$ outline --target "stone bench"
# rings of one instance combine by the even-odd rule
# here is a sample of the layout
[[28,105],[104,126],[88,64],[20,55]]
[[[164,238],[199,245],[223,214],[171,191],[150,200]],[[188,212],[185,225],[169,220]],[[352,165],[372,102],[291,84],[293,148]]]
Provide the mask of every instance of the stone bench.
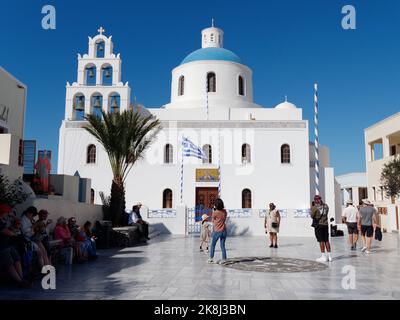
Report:
[[141,234],[138,226],[128,226],[124,227],[120,227],[112,228],[113,231],[111,237],[111,246],[116,247],[129,247],[134,246],[141,243],[146,243],[146,239]]

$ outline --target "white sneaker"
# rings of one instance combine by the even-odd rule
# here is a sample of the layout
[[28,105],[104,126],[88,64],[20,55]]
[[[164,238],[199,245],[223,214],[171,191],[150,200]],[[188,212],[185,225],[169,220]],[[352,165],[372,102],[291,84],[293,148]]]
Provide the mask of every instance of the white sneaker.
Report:
[[331,256],[329,254],[328,258],[328,262],[332,262],[333,260]]
[[208,264],[213,264],[214,262],[212,258],[209,258],[207,261]]
[[222,265],[223,264],[227,261],[223,259],[219,261],[218,260],[218,264]]
[[367,249],[368,248],[364,247],[361,249],[361,252],[365,252]]
[[364,254],[365,253],[366,254],[370,254],[371,252],[369,250],[365,250]]
[[317,262],[327,262],[327,257],[324,255],[320,256],[322,257],[316,259]]

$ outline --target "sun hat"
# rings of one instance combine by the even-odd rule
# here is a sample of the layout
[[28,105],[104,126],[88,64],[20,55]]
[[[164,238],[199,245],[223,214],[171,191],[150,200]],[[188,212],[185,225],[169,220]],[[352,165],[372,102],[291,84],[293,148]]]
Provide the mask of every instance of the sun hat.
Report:
[[367,199],[362,199],[362,202],[367,205],[372,205],[372,203]]
[[349,201],[348,199],[346,203],[349,204],[353,204],[353,202],[350,198]]
[[204,221],[208,219],[210,217],[206,214],[203,214],[201,218],[202,218],[202,221]]

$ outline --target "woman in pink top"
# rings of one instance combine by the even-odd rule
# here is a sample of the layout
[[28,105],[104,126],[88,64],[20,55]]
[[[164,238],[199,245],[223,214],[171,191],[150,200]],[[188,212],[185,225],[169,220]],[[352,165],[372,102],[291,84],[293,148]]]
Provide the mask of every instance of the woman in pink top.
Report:
[[219,261],[220,264],[226,261],[226,254],[225,243],[227,235],[226,228],[226,223],[227,213],[224,207],[223,201],[219,197],[216,201],[216,210],[212,214],[212,220],[214,225],[213,230],[212,240],[210,254],[210,258],[208,259],[208,263],[213,263],[215,248],[216,244],[219,238],[222,254],[222,260]]
[[62,247],[72,245],[72,241],[71,234],[67,225],[67,221],[64,217],[60,217],[57,221],[56,228],[55,226],[54,233],[54,239],[57,240],[63,240]]

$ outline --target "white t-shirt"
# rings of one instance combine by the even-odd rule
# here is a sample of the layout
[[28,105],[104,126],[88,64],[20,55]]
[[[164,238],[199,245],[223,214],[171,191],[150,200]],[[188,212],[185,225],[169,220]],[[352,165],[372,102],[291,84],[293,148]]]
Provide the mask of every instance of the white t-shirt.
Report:
[[32,221],[25,215],[24,214],[21,218],[21,230],[24,235],[29,238],[33,236],[33,228]]
[[346,217],[346,222],[351,223],[355,223],[357,222],[358,214],[359,214],[357,208],[352,205],[350,205],[344,209],[342,215],[342,217]]

